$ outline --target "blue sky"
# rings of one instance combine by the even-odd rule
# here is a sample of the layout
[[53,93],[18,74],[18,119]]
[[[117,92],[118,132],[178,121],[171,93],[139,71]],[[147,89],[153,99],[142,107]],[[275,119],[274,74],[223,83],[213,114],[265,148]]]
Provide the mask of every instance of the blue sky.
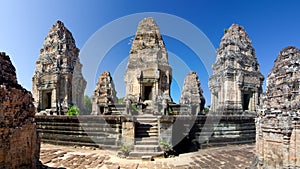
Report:
[[[31,81],[35,67],[35,63],[37,59],[45,37],[53,24],[58,20],[63,21],[67,27],[73,34],[78,48],[82,49],[87,40],[98,30],[105,25],[121,17],[135,13],[148,12],[158,12],[171,14],[182,18],[190,22],[196,26],[208,37],[214,47],[218,48],[223,32],[224,28],[228,28],[232,23],[243,25],[252,40],[263,75],[266,77],[271,68],[276,57],[280,50],[289,45],[300,47],[300,24],[299,20],[300,16],[300,1],[266,0],[232,0],[220,1],[214,0],[184,1],[166,0],[162,1],[154,0],[151,1],[147,0],[118,1],[114,0],[100,1],[86,1],[72,0],[61,1],[57,0],[47,1],[30,0],[26,1],[8,0],[2,0],[0,6],[0,51],[5,51],[11,58],[17,70],[18,81],[27,89],[31,90]],[[164,37],[167,49],[189,64],[190,68],[198,72],[203,90],[208,104],[210,104],[210,94],[207,85],[208,79],[208,75],[202,72],[201,64],[196,64],[193,55],[194,53],[179,42],[169,37]],[[128,45],[129,39],[125,39],[110,50],[106,58],[108,68],[102,67],[97,71],[99,72],[103,69],[110,69],[109,65],[111,58],[111,63],[119,62],[128,55],[130,45]],[[179,99],[181,84],[173,85],[174,92],[171,94],[176,102]]]

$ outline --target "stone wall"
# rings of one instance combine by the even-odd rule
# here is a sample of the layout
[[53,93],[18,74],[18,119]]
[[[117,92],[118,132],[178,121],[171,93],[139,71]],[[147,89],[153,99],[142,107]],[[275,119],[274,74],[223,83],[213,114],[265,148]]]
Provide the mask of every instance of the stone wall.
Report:
[[[125,116],[101,115],[97,116],[37,116],[36,118],[39,132],[43,142],[55,144],[87,146],[119,150],[122,144],[129,145],[134,137],[134,128],[135,124],[130,119]],[[166,141],[171,145],[175,145],[179,142],[173,142],[176,140],[185,138],[183,141],[188,138],[189,142],[183,146],[195,149],[209,147],[234,144],[251,143],[255,142],[255,128],[254,117],[250,116],[232,116],[228,117],[222,116],[217,116],[207,121],[207,116],[195,116],[195,117],[179,115],[175,115],[173,116],[162,116],[159,120],[160,140]],[[205,129],[203,130],[205,122]],[[191,129],[190,131],[186,129]]]
[[33,99],[31,93],[18,84],[16,76],[15,69],[11,62],[9,56],[2,52],[0,54],[0,139],[0,168],[36,168],[39,160],[40,144],[36,129],[35,119],[34,117],[35,113],[35,109],[33,103]]
[[113,149],[115,150],[120,148],[121,143],[122,127],[122,122],[127,120],[119,116],[103,116],[101,115],[97,116],[93,116],[88,115],[84,116],[36,116],[37,126],[38,131],[43,143],[44,142],[54,144],[68,145],[87,146],[102,148]]
[[255,116],[215,116],[209,117],[202,115],[191,117],[193,116],[185,116],[181,115],[179,116],[163,116],[160,118],[161,138],[173,144],[177,144],[179,139],[186,138],[182,141],[186,141],[185,144],[179,143],[184,147],[188,150],[188,147],[194,149],[210,147],[217,146],[221,146],[233,144],[254,143],[255,141]]
[[300,132],[300,86],[300,51],[295,47],[290,47],[285,48],[279,53],[274,65],[267,78],[267,90],[262,99],[262,103],[260,111],[257,112],[258,116],[256,120],[256,146],[257,164],[254,164],[259,168],[300,168],[300,158],[299,154],[300,146],[300,138],[299,140]]

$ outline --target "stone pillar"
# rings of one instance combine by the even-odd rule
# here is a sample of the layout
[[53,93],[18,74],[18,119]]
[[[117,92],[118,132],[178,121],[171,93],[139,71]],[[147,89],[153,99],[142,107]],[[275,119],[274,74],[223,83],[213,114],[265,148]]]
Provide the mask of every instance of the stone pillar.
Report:
[[122,141],[123,145],[129,146],[130,147],[134,145],[135,133],[135,123],[132,121],[123,121],[122,124]]

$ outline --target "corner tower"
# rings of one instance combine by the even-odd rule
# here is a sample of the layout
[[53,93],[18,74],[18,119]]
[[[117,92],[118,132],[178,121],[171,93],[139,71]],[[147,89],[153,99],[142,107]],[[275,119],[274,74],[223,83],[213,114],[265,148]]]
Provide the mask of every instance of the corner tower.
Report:
[[239,114],[243,112],[255,112],[256,108],[259,104],[259,98],[262,92],[262,86],[264,78],[260,72],[254,48],[252,47],[252,43],[246,32],[242,26],[235,24],[233,24],[225,33],[221,41],[220,46],[217,50],[217,56],[215,64],[213,64],[213,74],[209,80],[209,89],[210,87],[212,101],[211,102],[212,106],[211,107],[212,111],[222,112],[225,114]]
[[46,110],[49,112],[55,112],[59,114],[62,114],[67,111],[68,107],[74,105],[78,106],[81,111],[85,110],[83,102],[84,92],[86,86],[86,82],[82,75],[81,71],[82,65],[79,60],[78,54],[80,50],[76,47],[74,39],[71,32],[67,29],[61,21],[57,21],[55,25],[52,26],[45,40],[38,59],[36,63],[36,68],[32,79],[33,89],[33,96],[35,100],[35,105],[38,111],[42,111]]

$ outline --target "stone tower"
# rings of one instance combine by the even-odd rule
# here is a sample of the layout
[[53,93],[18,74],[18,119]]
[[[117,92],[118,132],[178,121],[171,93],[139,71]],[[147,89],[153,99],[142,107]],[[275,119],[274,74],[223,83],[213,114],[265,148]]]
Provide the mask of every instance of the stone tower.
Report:
[[78,106],[81,111],[84,111],[84,105],[83,101],[86,82],[82,75],[81,70],[82,66],[78,57],[79,51],[75,44],[75,41],[71,33],[64,25],[61,21],[57,21],[55,25],[53,25],[44,41],[39,57],[36,63],[36,68],[32,79],[33,87],[33,96],[35,100],[35,105],[38,111],[46,110],[49,112],[55,112],[59,114],[66,112],[69,106],[74,105]]
[[129,99],[134,102],[143,101],[149,101],[151,102],[156,101],[161,101],[165,99],[171,102],[172,100],[170,96],[170,86],[172,78],[172,70],[168,62],[168,54],[163,40],[158,27],[153,18],[144,18],[139,24],[133,42],[130,52],[129,59],[125,76],[126,92],[126,99]]
[[258,116],[256,120],[256,142],[257,168],[298,168],[300,165],[300,158],[298,150],[300,149],[300,120],[299,116],[300,108],[300,50],[294,47],[286,47],[279,53],[274,65],[267,78],[267,90],[262,99],[262,109],[257,112]]
[[190,72],[186,77],[184,81],[184,83],[180,100],[180,104],[189,105],[193,106],[192,107],[191,113],[194,115],[200,113],[204,108],[205,103],[205,99],[203,95],[203,90],[202,92],[201,85],[199,79],[199,78],[196,72]]
[[260,72],[254,48],[252,47],[252,43],[247,34],[242,26],[235,24],[233,24],[229,29],[225,31],[219,47],[217,50],[217,56],[215,64],[213,64],[213,74],[209,80],[209,86],[211,93],[211,110],[217,112],[228,114],[239,114],[243,112],[255,112],[256,108],[259,104],[259,100],[262,90],[262,86],[264,78]]
[[111,78],[110,72],[106,71],[102,72],[104,73],[101,73],[98,79],[98,81],[96,85],[96,89],[95,89],[93,98],[92,114],[94,115],[101,114],[105,114],[107,111],[108,113],[107,108],[108,104],[113,104],[118,102],[118,100],[116,96],[116,93],[112,77]]

